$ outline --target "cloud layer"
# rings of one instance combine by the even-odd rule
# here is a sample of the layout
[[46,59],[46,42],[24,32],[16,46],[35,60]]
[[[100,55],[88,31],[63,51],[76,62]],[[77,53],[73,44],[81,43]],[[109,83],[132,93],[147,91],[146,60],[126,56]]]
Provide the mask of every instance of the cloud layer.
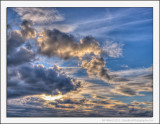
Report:
[[122,102],[118,100],[111,100],[110,98],[106,97],[96,98],[92,97],[92,99],[88,99],[84,98],[78,99],[73,98],[63,97],[63,99],[52,101],[44,101],[40,95],[35,95],[33,96],[27,96],[20,99],[14,99],[8,100],[9,105],[8,108],[8,116],[11,117],[15,116],[22,117],[152,117],[153,113],[151,109],[152,107],[152,103],[150,102],[143,102],[131,101],[133,102],[127,104]]

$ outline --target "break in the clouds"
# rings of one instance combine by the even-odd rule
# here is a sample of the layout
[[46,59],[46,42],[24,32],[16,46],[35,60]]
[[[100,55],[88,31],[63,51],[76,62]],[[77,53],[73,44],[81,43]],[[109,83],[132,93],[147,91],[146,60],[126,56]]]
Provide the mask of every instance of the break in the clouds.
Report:
[[[124,8],[55,8],[24,8],[7,8],[7,24],[7,99],[7,116],[12,117],[70,117],[128,117],[152,117],[153,113],[152,108],[153,72],[152,67],[152,39],[150,42],[150,39],[138,42],[131,42],[125,41],[125,37],[134,36],[138,38],[141,36],[135,32],[131,36],[132,30],[137,31],[143,30],[142,32],[151,37],[150,30],[151,22],[146,20],[150,20],[151,15],[146,15],[150,13],[151,9],[136,8],[131,12],[134,9]],[[139,25],[139,22],[145,22],[144,25]],[[141,11],[146,12],[142,16]],[[134,40],[134,37],[129,38]],[[110,15],[105,16],[106,13]],[[147,27],[147,33],[145,27]]]

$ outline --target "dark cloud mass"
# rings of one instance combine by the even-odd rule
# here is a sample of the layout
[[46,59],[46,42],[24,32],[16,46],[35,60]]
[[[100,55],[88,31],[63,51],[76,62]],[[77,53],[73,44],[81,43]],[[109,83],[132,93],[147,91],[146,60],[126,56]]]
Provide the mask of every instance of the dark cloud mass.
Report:
[[23,47],[18,50],[19,51],[13,52],[13,53],[8,55],[7,58],[8,62],[7,60],[7,65],[10,66],[14,66],[19,65],[24,63],[29,62],[35,59],[35,53],[31,50],[26,49],[26,48]]
[[25,41],[25,40],[22,35],[20,31],[16,30],[12,30],[14,31],[8,32],[7,37],[7,54],[14,53],[12,52],[16,51],[17,48],[22,45]]
[[25,21],[22,22],[21,26],[21,30],[12,30],[7,33],[7,61],[8,59],[7,64],[9,66],[15,66],[25,63],[29,62],[35,59],[35,54],[31,48],[30,50],[25,47],[24,48],[24,44],[28,43],[28,41],[26,40],[32,39],[36,37],[36,33],[35,28],[34,30],[31,26],[31,22],[25,20]]
[[28,95],[43,94],[50,94],[48,95],[55,94],[56,89],[57,90],[59,91],[63,94],[72,90],[76,90],[79,86],[80,88],[80,83],[83,81],[79,81],[69,77],[64,73],[59,70],[55,67],[47,69],[48,68],[45,68],[41,65],[34,66],[30,65],[23,65],[18,67],[17,66],[16,71],[11,71],[16,69],[9,68],[8,75],[8,98],[18,97]]
[[45,30],[41,32],[40,32],[37,40],[39,48],[39,53],[44,55],[51,56],[56,56],[66,60],[75,57],[81,59],[84,55],[89,54],[99,55],[101,50],[100,51],[99,44],[93,37],[89,36],[86,37],[81,40],[81,42],[76,41],[76,39],[71,35],[64,33],[61,32],[57,30]]

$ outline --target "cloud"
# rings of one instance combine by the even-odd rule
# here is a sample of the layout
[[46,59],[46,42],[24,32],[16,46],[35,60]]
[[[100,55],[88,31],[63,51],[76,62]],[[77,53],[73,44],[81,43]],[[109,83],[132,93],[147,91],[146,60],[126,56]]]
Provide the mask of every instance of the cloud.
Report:
[[27,41],[30,39],[32,39],[36,37],[36,33],[35,28],[34,30],[31,26],[31,22],[27,21],[23,21],[21,24],[20,30],[11,30],[7,32],[7,65],[9,66],[13,65],[11,66],[15,66],[25,63],[30,62],[35,59],[36,54],[33,52],[31,44]]
[[122,47],[123,45],[122,44],[118,44],[118,43],[111,41],[113,42],[109,41],[106,41],[103,45],[102,50],[102,54],[104,54],[110,57],[117,58],[121,56],[122,56]]
[[39,31],[43,31],[41,30],[47,29],[51,30],[56,29],[62,32],[67,33],[72,32],[76,29],[76,25],[68,24],[49,24],[47,25],[34,25],[35,29]]
[[123,64],[122,66],[121,64],[121,67],[126,68],[128,68],[128,65]]
[[101,51],[99,47],[99,44],[93,37],[89,36],[86,37],[81,40],[81,42],[77,42],[73,36],[65,33],[63,33],[57,30],[45,30],[41,32],[40,32],[37,40],[39,48],[39,53],[51,57],[49,56],[54,56],[59,57],[66,60],[72,58],[77,58],[81,59],[84,56],[88,54],[90,54],[99,55]]
[[95,75],[99,78],[103,80],[104,80],[108,81],[110,78],[110,77],[107,72],[107,69],[105,67],[105,63],[103,58],[99,58],[93,57],[91,61],[90,62],[86,60],[83,60],[81,66],[82,68],[87,69],[87,72],[89,76],[91,76]]
[[[87,72],[90,77],[91,78],[87,78],[81,77],[81,80],[84,80],[88,82],[92,82],[91,88],[92,87],[93,89],[93,84],[98,88],[93,90],[95,91],[90,90],[92,91],[88,90],[91,89],[88,87],[86,88],[87,90],[83,89],[83,93],[90,94],[95,93],[100,94],[98,93],[105,94],[104,92],[107,90],[107,94],[105,95],[114,96],[130,96],[128,97],[135,96],[143,96],[142,92],[152,92],[153,88],[153,76],[152,67],[140,69],[137,69],[122,70],[122,75],[120,70],[115,72],[110,71],[104,66],[101,68],[102,67],[99,65],[104,65],[102,64],[99,63],[97,67],[96,66],[98,62],[95,64],[93,64],[92,60],[90,61],[85,60],[81,62],[84,69],[87,69]],[[103,74],[105,75],[105,74],[109,75],[109,79],[108,79],[101,77],[98,76],[98,72],[102,70],[104,67],[107,71]],[[137,71],[137,73],[132,73]],[[97,76],[98,78],[100,80],[97,80]],[[101,91],[99,90],[100,88],[101,90]],[[124,76],[123,74],[124,72]],[[103,89],[104,87],[104,91]],[[102,86],[99,86],[100,85]]]
[[[127,96],[132,96],[139,95],[138,92],[144,91],[148,91],[152,90],[151,86],[152,82],[151,76],[147,77],[149,73],[137,77],[135,78],[130,78],[133,80],[123,82],[123,83],[115,85],[108,86],[100,84],[99,83],[95,84],[87,82],[76,90],[72,90],[63,94],[63,95],[62,99],[58,99],[53,101],[46,101],[41,98],[41,95],[37,94],[36,96],[27,96],[19,98],[12,99],[8,99],[8,116],[12,117],[15,116],[34,117],[39,117],[43,116],[52,117],[59,117],[57,116],[64,117],[103,117],[101,116],[110,117],[120,117],[118,116],[125,117],[152,117],[153,114],[152,109],[152,102],[140,102],[123,103],[123,102],[118,100],[114,100],[110,99],[115,97],[114,96],[118,95]],[[55,69],[58,74],[60,70],[58,66],[56,66],[51,69]],[[15,75],[16,73],[14,68],[14,71],[10,70],[10,75]],[[115,89],[115,92],[114,92],[110,89]],[[39,65],[38,67],[39,67],[43,68],[44,67]],[[18,86],[12,85],[12,87],[16,87]],[[19,114],[23,112],[24,113],[25,111],[25,114]],[[44,111],[41,114],[40,111]],[[58,91],[62,91],[58,89]],[[21,108],[20,110],[17,108]],[[32,114],[28,113],[32,112]],[[20,89],[19,87],[17,90]]]
[[17,7],[19,8],[14,8],[14,9],[18,14],[19,15],[20,15],[22,20],[29,20],[33,22],[33,23],[42,24],[50,23],[64,20],[64,18],[57,10],[53,8],[54,9],[44,8],[45,7],[37,8],[39,7],[33,8],[32,7],[26,8],[28,7],[23,8]]
[[[124,78],[123,75],[119,75],[119,76],[114,78],[111,82],[111,83],[116,84],[113,89],[110,89],[110,92],[112,92],[116,95],[131,96],[141,96],[145,94],[139,94],[142,92],[152,92],[153,88],[153,72],[149,69],[153,67],[151,67],[146,69],[141,70],[141,73],[137,71],[138,75],[134,73],[130,73],[130,75],[128,75],[128,76]],[[123,81],[116,80],[116,78],[123,78],[127,80],[121,80]],[[147,72],[146,70],[147,70],[149,71]],[[145,70],[146,72],[144,73]],[[127,74],[127,71],[126,72]]]
[[25,38],[24,40],[23,36],[20,31],[16,30],[14,30],[10,32],[7,34],[7,54],[13,53],[15,50],[25,42]]
[[51,30],[56,29],[62,32],[66,33],[71,32],[75,30],[77,26],[74,24],[75,25],[67,24],[55,24],[55,22],[61,21],[65,20],[64,19],[63,15],[58,12],[59,11],[54,8],[41,8],[35,7],[37,8],[30,8],[32,7],[28,8],[27,7],[25,8],[14,8],[14,9],[18,14],[19,15],[20,15],[22,20],[25,21],[32,22],[34,24],[34,28],[38,31],[40,31],[44,29],[49,29]]
[[133,96],[138,95],[136,91],[133,89],[129,87],[122,85],[118,86],[112,91],[115,91],[115,93],[126,96]]
[[[52,68],[48,68],[48,69],[43,66],[38,65],[36,66],[32,66],[28,64],[24,65],[22,65],[16,68],[8,68],[8,81],[7,86],[8,86],[7,90],[8,94],[8,98],[18,97],[27,95],[44,94],[42,93],[51,95],[52,93],[55,94],[55,91],[58,90],[63,94],[72,90],[76,90],[81,85],[82,81],[74,80],[76,79],[68,77],[65,73],[60,71],[56,66]],[[12,73],[12,70],[16,70],[14,71]]]
[[115,75],[123,77],[134,77],[146,74],[150,74],[151,73],[152,75],[153,69],[152,65],[151,67],[147,68],[141,68],[133,69],[121,70],[114,72],[115,71],[110,71],[110,75]]
[[[112,100],[107,98],[103,98],[98,100],[94,99],[89,99],[83,98],[79,99],[64,97],[63,99],[59,99],[54,101],[46,101],[41,98],[41,95],[34,95],[30,96],[26,96],[18,99],[9,99],[8,102],[8,107],[7,112],[9,117],[19,116],[28,117],[121,117],[152,117],[153,113],[151,109],[148,107],[151,107],[152,103],[150,102],[141,103],[143,102],[136,102],[140,104],[135,104],[134,100],[131,104],[127,104],[117,100]],[[141,106],[142,104],[146,104],[146,106]]]
[[31,27],[32,25],[32,23],[30,21],[24,20],[21,25],[21,32],[23,36],[27,39],[32,39],[36,37],[36,30]]
[[29,62],[30,62],[35,59],[35,53],[31,50],[26,49],[25,47],[21,47],[19,50],[12,53],[7,56],[7,65],[10,66],[14,66]]

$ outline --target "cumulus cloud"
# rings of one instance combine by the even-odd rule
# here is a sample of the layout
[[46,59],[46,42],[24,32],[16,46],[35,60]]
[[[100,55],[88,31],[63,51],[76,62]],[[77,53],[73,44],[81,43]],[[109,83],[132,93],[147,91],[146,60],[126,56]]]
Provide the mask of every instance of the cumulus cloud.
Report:
[[36,37],[36,33],[35,28],[34,30],[31,26],[31,23],[28,21],[23,21],[20,28],[22,29],[18,30],[12,30],[8,31],[7,36],[7,65],[9,66],[13,65],[11,66],[16,66],[21,64],[29,62],[35,59],[35,54],[31,48],[31,44],[30,46],[24,46],[28,44],[29,45],[29,42],[26,41],[28,40]]
[[30,21],[24,20],[21,25],[21,32],[24,37],[24,38],[28,39],[32,39],[36,37],[36,30],[32,28],[32,23]]
[[14,52],[13,53],[8,55],[7,58],[7,65],[10,66],[12,65],[13,66],[19,65],[24,63],[29,62],[33,60],[34,60],[35,56],[35,53],[31,50],[26,49],[25,47],[21,47],[18,51]]
[[22,20],[29,20],[33,22],[34,23],[40,24],[44,24],[54,22],[60,21],[64,20],[64,18],[57,10],[53,8],[54,9],[44,8],[45,7],[41,8],[37,8],[39,7],[34,8],[30,7],[29,8],[27,7],[23,8],[17,7],[19,8],[14,8],[15,11],[20,15]]
[[[56,66],[52,68],[44,68],[44,66],[32,66],[28,64],[26,65],[22,65],[14,69],[11,68],[8,69],[8,86],[7,90],[8,94],[8,98],[17,97],[28,95],[40,94],[44,93],[45,94],[49,94],[51,95],[52,93],[55,94],[56,89],[60,91],[63,94],[72,90],[76,90],[80,85],[81,81],[76,80],[73,78],[68,77],[65,73],[61,72]],[[17,70],[12,72],[11,70],[15,70]]]
[[79,42],[75,40],[75,38],[71,35],[64,33],[61,32],[57,30],[45,30],[41,32],[40,32],[37,40],[39,48],[39,53],[48,56],[56,56],[66,60],[72,58],[77,58],[81,59],[84,55],[90,54],[99,55],[101,51],[99,47],[99,43],[93,38],[94,37],[88,36],[84,38]]
[[106,68],[104,59],[102,58],[93,57],[91,61],[83,60],[81,66],[82,68],[87,69],[88,76],[89,75],[91,76],[95,75],[99,78],[103,80],[104,80],[108,81],[110,78],[110,76],[109,76]]
[[16,30],[14,30],[10,32],[7,34],[7,54],[13,53],[15,50],[25,42],[25,38],[24,40],[23,36],[20,31]]
[[118,44],[117,42],[110,41],[106,41],[103,45],[102,49],[102,53],[105,55],[109,56],[110,57],[117,58],[121,56],[122,56],[122,47],[123,45],[122,44]]
[[[112,57],[117,57],[121,56],[122,52],[122,46],[117,43],[110,42],[106,42],[106,46],[102,48],[100,48],[99,44],[100,43],[93,38],[94,37],[88,36],[80,40],[80,42],[76,41],[74,37],[71,35],[64,33],[61,32],[57,30],[43,30],[43,31],[39,33],[39,36],[37,40],[39,48],[39,53],[50,57],[53,56],[59,57],[66,60],[69,59],[73,58],[77,58],[83,61],[81,67],[85,69],[87,69],[87,73],[91,76],[91,75],[95,75],[103,80],[108,81],[110,78],[109,74],[107,72],[107,68],[106,70],[104,59],[101,57],[100,57],[102,54],[105,55]],[[88,56],[95,58],[89,62],[88,60],[82,60],[82,59],[82,58]]]

